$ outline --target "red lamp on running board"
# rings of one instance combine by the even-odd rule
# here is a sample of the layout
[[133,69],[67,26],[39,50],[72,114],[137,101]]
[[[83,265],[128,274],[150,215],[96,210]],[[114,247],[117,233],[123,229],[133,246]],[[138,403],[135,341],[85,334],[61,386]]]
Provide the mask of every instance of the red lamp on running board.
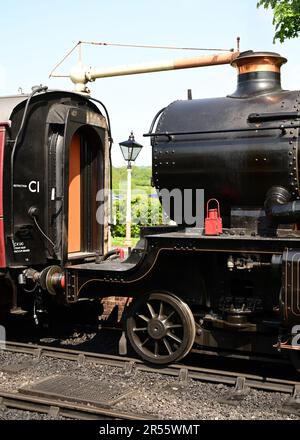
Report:
[[[217,199],[212,198],[207,201],[207,215],[205,219],[205,235],[217,235],[222,234],[222,219],[220,216],[220,208],[219,203]],[[216,208],[210,208],[211,202],[215,202],[217,206]]]

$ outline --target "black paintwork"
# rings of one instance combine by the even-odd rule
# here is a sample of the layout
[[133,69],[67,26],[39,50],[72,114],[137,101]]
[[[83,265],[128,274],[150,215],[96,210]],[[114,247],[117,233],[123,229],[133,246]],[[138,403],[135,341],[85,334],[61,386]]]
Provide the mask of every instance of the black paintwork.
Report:
[[[13,212],[10,212],[10,156],[27,101],[24,96],[9,102],[3,99],[2,115],[8,114],[13,124],[8,131],[5,151],[4,208],[7,265],[15,278],[26,267],[42,270],[55,263],[62,267],[66,277],[65,290],[57,297],[70,303],[83,298],[99,298],[112,295],[146,299],[152,291],[173,293],[187,303],[194,313],[197,330],[196,343],[206,347],[275,354],[274,343],[291,335],[292,326],[299,323],[299,261],[298,254],[300,234],[298,229],[299,179],[299,113],[300,91],[281,91],[279,74],[264,72],[240,77],[236,92],[223,98],[176,101],[158,113],[150,129],[153,149],[153,182],[157,189],[204,189],[206,201],[211,197],[219,199],[224,230],[220,236],[206,236],[203,229],[184,226],[146,228],[138,245],[124,262],[107,260],[97,263],[97,254],[103,254],[103,229],[95,223],[95,190],[103,187],[103,148],[107,132],[92,121],[103,118],[97,107],[86,98],[67,92],[50,92],[35,96],[30,104],[25,126],[17,146],[14,163],[14,183]],[[84,250],[79,258],[69,258],[67,253],[68,150],[74,131],[83,129],[82,157],[84,186],[83,224]],[[39,231],[30,213],[36,212],[39,224],[54,246]],[[31,181],[40,182],[39,193],[27,191]],[[22,243],[15,252],[12,245],[13,240]],[[56,196],[54,201],[50,199],[54,187]],[[157,119],[156,131],[152,133]]]
[[[300,235],[296,228],[298,210],[291,215],[293,203],[299,200],[298,144],[299,134],[299,91],[285,91],[281,89],[279,75],[268,72],[240,76],[236,93],[223,98],[175,101],[156,115],[150,129],[153,151],[153,182],[157,189],[204,189],[206,201],[212,197],[219,199],[224,228],[222,236],[207,237],[202,229],[187,228],[183,225],[171,230],[147,229],[143,239],[128,260],[119,263],[83,264],[68,267],[68,299],[73,301],[80,297],[111,295],[139,298],[148,296],[150,292],[163,291],[174,293],[190,305],[200,330],[196,340],[201,346],[276,354],[274,346],[281,335],[288,335],[292,324],[299,322],[295,314],[295,305],[300,291],[282,290],[282,285],[293,275],[284,270],[287,248],[291,249],[289,255],[297,254]],[[273,193],[285,194],[284,201],[276,199],[281,206],[274,207]],[[241,262],[249,261],[254,264],[251,269],[238,268]],[[237,264],[232,270],[227,269],[231,259]],[[272,215],[279,210],[286,213],[285,217]],[[292,269],[296,270],[298,259]],[[248,315],[243,317],[244,308]]]
[[[255,113],[291,112],[298,104],[299,92],[281,92],[252,97],[248,99],[220,98],[197,100],[177,101],[169,105],[162,114],[157,125],[156,133],[153,139],[153,182],[157,188],[204,189],[206,199],[214,197],[220,200],[224,217],[228,217],[232,206],[262,207],[264,203],[266,194],[273,185],[285,187],[290,191],[293,199],[298,199],[298,154],[299,118],[277,121],[249,122],[249,115]],[[158,134],[165,132],[188,133],[174,136],[170,139]],[[246,130],[248,128],[256,131],[229,132],[225,133],[221,130]],[[195,131],[202,132],[210,130],[210,134],[188,134]],[[283,131],[281,125],[291,127]]]
[[[34,96],[30,103],[24,126],[15,149],[13,165],[14,169],[13,208],[12,213],[10,208],[11,194],[11,154],[24,112],[27,97],[14,98],[0,100],[0,109],[11,120],[11,127],[7,130],[5,152],[4,178],[3,185],[4,213],[7,262],[8,267],[29,266],[40,266],[52,263],[64,263],[67,259],[68,186],[68,178],[69,162],[68,151],[72,136],[80,128],[88,145],[82,145],[82,163],[86,164],[85,175],[86,182],[84,193],[85,204],[83,216],[88,216],[83,223],[88,234],[85,240],[83,251],[87,253],[94,253],[102,249],[102,234],[100,225],[92,227],[95,222],[95,204],[91,200],[91,195],[103,187],[103,160],[101,147],[104,143],[104,131],[99,125],[99,120],[103,118],[98,108],[86,98],[72,93],[55,91]],[[55,245],[47,241],[38,229],[30,213],[30,207],[34,210],[39,226]],[[92,145],[98,145],[93,150]],[[95,184],[97,188],[91,190]]]

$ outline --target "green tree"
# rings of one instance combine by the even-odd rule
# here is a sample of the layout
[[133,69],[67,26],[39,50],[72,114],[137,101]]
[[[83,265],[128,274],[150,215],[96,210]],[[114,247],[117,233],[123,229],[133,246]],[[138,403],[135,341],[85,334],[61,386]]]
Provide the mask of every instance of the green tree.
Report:
[[275,26],[275,35],[273,40],[274,44],[277,39],[282,43],[287,39],[298,37],[300,30],[300,0],[259,0],[256,7],[264,7],[265,9],[272,8],[273,12],[273,23]]
[[[132,192],[131,209],[132,219],[131,236],[137,238],[140,234],[140,228],[143,226],[152,226],[160,224],[163,222],[162,208],[158,198],[153,197],[156,191],[151,185],[151,167],[147,166],[138,166],[134,165],[132,169]],[[113,237],[125,237],[126,227],[126,204],[127,182],[127,171],[126,167],[113,167],[113,183],[112,187],[114,196],[112,214],[113,224],[111,231]]]
[[[132,222],[131,231],[131,236],[137,239],[140,235],[140,228],[143,226],[152,226],[162,224],[163,220],[162,210],[161,205],[158,199],[152,199],[144,195],[145,196],[137,196],[132,198],[131,205]],[[126,231],[126,199],[121,200],[115,200],[113,204],[113,213],[114,223],[111,228],[112,237],[125,237]]]

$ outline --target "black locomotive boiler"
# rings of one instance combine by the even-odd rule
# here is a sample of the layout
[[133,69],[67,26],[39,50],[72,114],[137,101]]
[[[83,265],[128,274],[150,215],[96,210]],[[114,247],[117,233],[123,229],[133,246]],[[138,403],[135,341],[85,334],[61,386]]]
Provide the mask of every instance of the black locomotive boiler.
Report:
[[[100,298],[112,295],[132,297],[133,301],[125,312],[127,334],[133,348],[144,360],[157,364],[166,364],[183,358],[193,346],[201,350],[228,353],[247,357],[290,357],[298,370],[300,362],[300,300],[299,285],[300,233],[299,229],[300,211],[299,160],[300,92],[281,90],[280,67],[287,60],[275,53],[247,51],[239,55],[232,63],[239,73],[236,92],[223,98],[195,99],[174,102],[157,114],[149,134],[153,149],[153,182],[157,190],[181,190],[181,204],[185,207],[184,190],[189,189],[196,195],[199,188],[204,190],[205,203],[213,197],[220,205],[223,227],[213,235],[206,228],[188,224],[144,228],[140,241],[125,262],[100,258],[106,251],[107,230],[106,225],[107,212],[103,209],[103,226],[99,226],[95,219],[96,191],[109,185],[109,138],[107,125],[97,106],[87,98],[71,93],[45,91],[34,96],[3,99],[0,103],[2,126],[0,152],[0,170],[3,175],[0,243],[1,247],[2,299],[10,299],[10,290],[15,310],[28,287],[36,286],[43,295],[70,303],[86,298]],[[171,205],[170,216],[176,219],[175,210]]]

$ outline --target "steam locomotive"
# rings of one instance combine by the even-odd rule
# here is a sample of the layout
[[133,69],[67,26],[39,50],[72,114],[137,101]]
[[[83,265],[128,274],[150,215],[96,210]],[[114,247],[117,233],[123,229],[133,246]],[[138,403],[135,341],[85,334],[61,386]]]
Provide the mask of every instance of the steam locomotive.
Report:
[[[200,350],[252,358],[276,358],[289,357],[300,372],[300,297],[299,288],[300,238],[299,134],[300,122],[300,91],[287,91],[281,89],[280,68],[287,60],[276,53],[246,51],[231,62],[238,72],[237,90],[224,98],[183,100],[174,102],[156,114],[149,133],[153,150],[153,183],[157,190],[181,191],[180,207],[186,206],[185,189],[192,190],[192,207],[195,213],[199,189],[204,189],[204,203],[209,202],[205,225],[180,223],[143,229],[138,244],[125,261],[107,259],[108,245],[108,202],[102,199],[96,203],[98,191],[110,186],[110,133],[108,121],[98,103],[81,94],[37,88],[29,95],[0,98],[0,277],[2,311],[7,308],[17,314],[23,297],[37,293],[54,301],[73,303],[84,298],[101,298],[114,295],[134,298],[126,310],[125,325],[132,348],[146,361],[161,365],[180,360],[195,346]],[[169,216],[177,221],[175,203],[170,203]],[[220,204],[220,213],[212,207],[212,203]]]

